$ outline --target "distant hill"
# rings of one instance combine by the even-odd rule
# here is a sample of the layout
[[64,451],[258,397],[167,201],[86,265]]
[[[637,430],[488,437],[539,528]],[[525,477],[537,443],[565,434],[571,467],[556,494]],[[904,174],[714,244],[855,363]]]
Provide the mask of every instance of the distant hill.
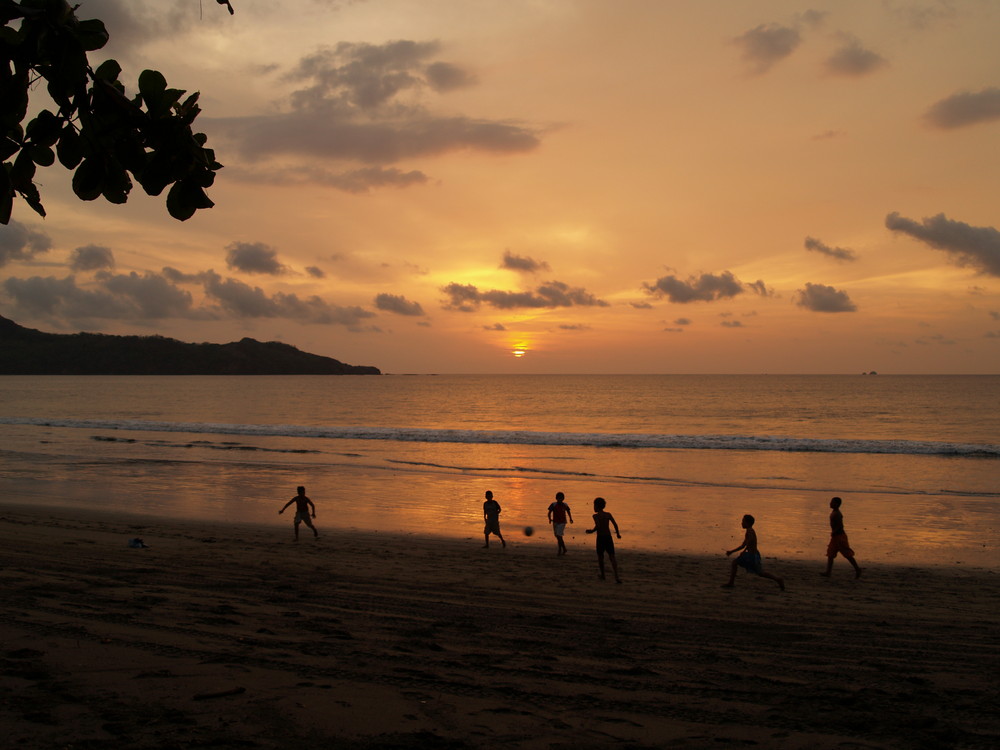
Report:
[[348,365],[334,359],[305,352],[284,343],[259,341],[249,338],[227,344],[187,343],[161,336],[121,336],[89,333],[55,334],[26,328],[0,315],[0,374],[117,375],[380,375],[377,367]]

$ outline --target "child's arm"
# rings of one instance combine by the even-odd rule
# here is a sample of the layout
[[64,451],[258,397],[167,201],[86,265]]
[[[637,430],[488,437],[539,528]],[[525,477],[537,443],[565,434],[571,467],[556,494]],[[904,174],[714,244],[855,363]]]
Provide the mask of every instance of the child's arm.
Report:
[[621,540],[621,537],[617,523],[614,518],[612,514],[609,513],[608,516],[610,522],[614,527],[617,538]]
[[550,505],[547,514],[548,521],[551,525],[553,522],[552,509]]
[[316,516],[316,509],[314,504],[311,500],[307,500],[309,506],[311,507],[312,511],[311,515],[314,519]]
[[596,532],[598,524],[598,514],[593,514],[594,522],[594,528],[584,530],[586,534],[591,534]]
[[288,508],[294,501],[295,503],[295,498],[293,498],[293,499],[289,501],[283,506],[281,510],[279,510],[278,515],[283,514],[284,510]]
[[567,505],[567,514],[570,524],[574,523],[571,512]]
[[743,541],[738,547],[733,549],[726,552],[727,557],[734,553],[739,551],[747,546],[748,536],[750,535],[746,534]]

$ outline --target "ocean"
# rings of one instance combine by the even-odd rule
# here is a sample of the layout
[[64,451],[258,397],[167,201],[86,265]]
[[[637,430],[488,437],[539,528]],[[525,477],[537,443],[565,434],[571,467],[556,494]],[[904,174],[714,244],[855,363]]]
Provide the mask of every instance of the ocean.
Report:
[[571,552],[593,544],[586,535],[595,496],[605,497],[622,530],[621,548],[714,555],[739,543],[741,515],[753,513],[764,558],[824,559],[830,497],[841,496],[848,534],[860,562],[1000,568],[997,556],[1000,523],[1000,376],[584,376],[413,376],[137,377],[0,377],[0,503],[85,507],[113,513],[274,525],[276,534],[290,534],[290,518],[276,513],[302,483],[317,506],[317,528],[331,538],[358,529],[397,534],[429,534],[482,544],[482,494],[492,489],[504,509],[500,522],[510,545],[554,545],[545,513],[557,490],[565,493],[576,522],[566,532]]

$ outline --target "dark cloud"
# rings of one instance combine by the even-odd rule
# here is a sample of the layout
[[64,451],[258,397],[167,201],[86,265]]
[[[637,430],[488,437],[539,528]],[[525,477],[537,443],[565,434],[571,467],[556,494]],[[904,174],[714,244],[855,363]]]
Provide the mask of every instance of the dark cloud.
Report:
[[743,323],[738,320],[724,320],[719,324],[723,327],[734,328],[738,328],[743,327]]
[[848,36],[841,47],[834,52],[825,62],[825,68],[830,74],[851,77],[859,77],[872,73],[888,64],[887,60],[880,55],[862,46],[859,40]]
[[364,319],[373,317],[374,313],[356,306],[344,307],[331,304],[317,296],[301,298],[294,294],[278,293],[270,296],[258,287],[252,287],[236,279],[224,278],[213,272],[206,272],[204,276],[204,290],[206,295],[213,300],[225,311],[238,318],[283,318],[317,324],[338,324],[356,328]]
[[502,323],[496,323],[488,326],[483,326],[483,330],[494,331],[506,331],[507,329]]
[[964,92],[955,94],[937,102],[928,109],[924,116],[927,122],[934,127],[948,130],[1000,119],[1000,88],[990,87],[977,92]]
[[505,250],[500,268],[519,272],[534,273],[544,270],[546,271],[551,270],[549,264],[544,261],[537,261],[529,257],[514,255],[509,250]]
[[642,301],[644,302],[630,302],[629,305],[636,309],[653,309],[653,305],[651,303]]
[[69,264],[72,271],[81,272],[108,269],[113,269],[115,265],[114,257],[110,248],[97,245],[87,245],[75,249],[71,254]]
[[173,317],[192,317],[192,297],[190,293],[177,287],[166,278],[160,275],[147,273],[142,275],[133,272],[127,275],[113,275],[103,272],[98,278],[105,289],[120,300],[125,300],[136,309],[136,317],[146,319],[157,319]]
[[561,330],[572,331],[583,331],[592,330],[591,326],[583,324],[562,324],[557,327]]
[[202,272],[194,274],[190,274],[182,272],[172,267],[165,267],[160,271],[162,275],[173,283],[177,284],[188,283],[202,283],[211,272]]
[[989,315],[995,320],[1000,320],[1000,311],[989,311]]
[[950,220],[942,213],[932,217],[922,219],[921,223],[900,216],[897,211],[886,216],[886,227],[892,231],[906,234],[950,255],[953,263],[963,267],[972,267],[987,275],[1000,276],[1000,232],[992,227],[976,227],[962,222]]
[[482,291],[473,285],[465,285],[453,283],[441,288],[448,298],[443,304],[443,308],[465,312],[476,311],[483,303],[498,309],[539,308],[552,308],[582,306],[608,307],[608,302],[599,299],[582,288],[574,288],[562,282],[551,281],[538,286],[534,291],[516,292],[497,290]]
[[455,65],[445,62],[436,62],[427,66],[425,73],[428,84],[436,91],[445,92],[473,85],[477,82],[475,77],[467,71]]
[[674,324],[680,326],[688,326],[692,324],[692,322],[689,318],[683,317],[673,320]]
[[308,275],[314,278],[321,279],[325,278],[326,276],[325,272],[321,269],[317,267],[313,266],[308,266],[305,270]]
[[[459,85],[470,85],[474,79],[457,66],[430,59],[439,51],[439,43],[401,40],[378,45],[344,42],[303,57],[285,79],[305,85],[291,95],[287,112],[254,117],[216,119],[212,121],[250,159],[282,154],[358,161],[370,165],[385,165],[416,157],[438,155],[464,149],[504,153],[527,152],[539,146],[538,131],[504,120],[486,120],[463,116],[437,116],[420,103],[420,94],[447,91]],[[413,182],[423,173],[409,173]],[[301,171],[299,177],[309,177],[309,171]]]
[[425,314],[421,305],[417,302],[408,300],[403,296],[384,293],[376,295],[375,302],[376,308],[380,310],[406,316],[422,316]]
[[856,261],[857,257],[853,250],[837,247],[832,247],[813,237],[805,237],[804,244],[805,249],[822,254],[840,261]]
[[[717,275],[704,273],[699,276],[692,276],[685,282],[672,275],[661,277],[651,284],[646,283],[642,286],[649,295],[659,298],[666,297],[672,302],[684,304],[699,301],[711,301],[733,297],[745,291],[744,285],[729,270]],[[753,287],[758,290],[763,287],[763,282],[758,282],[761,287]]]
[[281,275],[288,272],[288,268],[278,261],[276,250],[263,243],[247,243],[236,241],[227,246],[226,264],[229,268],[247,273],[256,274]]
[[133,273],[126,276],[106,274],[99,275],[99,289],[80,289],[73,275],[59,280],[53,277],[10,278],[5,281],[4,288],[20,311],[35,317],[57,317],[71,320],[94,319],[115,319],[119,320],[156,319],[167,317],[192,317],[191,295],[175,287],[165,278],[149,274],[141,276]]
[[665,332],[678,333],[683,333],[685,329],[677,327],[667,327],[661,330]]
[[807,283],[804,289],[798,291],[797,305],[816,312],[827,312],[831,313],[846,312],[853,312],[857,310],[856,306],[850,299],[847,293],[826,285]]
[[11,220],[7,225],[0,225],[0,268],[13,261],[29,260],[39,253],[44,253],[51,249],[52,243],[48,235],[43,232],[30,228],[15,220]]
[[800,33],[796,28],[772,23],[756,26],[733,40],[742,50],[742,57],[756,75],[765,73],[776,63],[792,54],[802,41]]

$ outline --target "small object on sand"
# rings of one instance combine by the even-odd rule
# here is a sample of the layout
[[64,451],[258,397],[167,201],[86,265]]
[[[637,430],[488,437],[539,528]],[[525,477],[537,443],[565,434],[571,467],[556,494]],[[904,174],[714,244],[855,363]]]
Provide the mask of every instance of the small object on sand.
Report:
[[531,526],[526,526],[523,531],[524,535],[529,537],[533,535],[534,531],[533,527]]
[[128,547],[133,548],[147,548],[150,546],[145,544],[141,538],[133,538],[128,541]]

